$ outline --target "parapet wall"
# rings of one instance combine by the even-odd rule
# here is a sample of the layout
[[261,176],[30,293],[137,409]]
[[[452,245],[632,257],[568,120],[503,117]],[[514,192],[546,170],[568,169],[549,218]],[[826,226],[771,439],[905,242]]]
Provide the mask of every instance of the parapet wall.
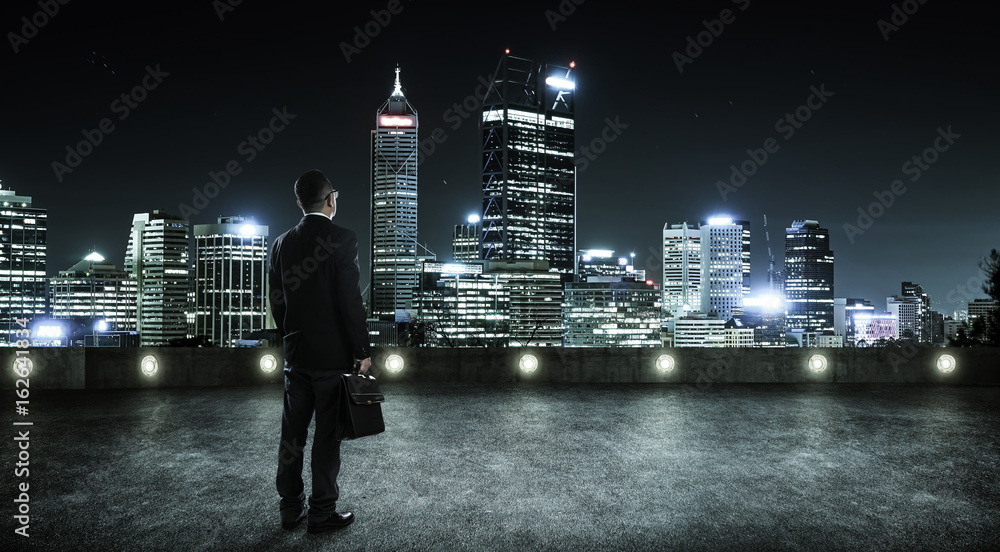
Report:
[[[694,348],[555,348],[386,348],[373,350],[374,372],[382,381],[416,381],[502,383],[527,381],[600,383],[659,382],[704,385],[715,383],[912,383],[978,385],[1000,385],[1000,348],[797,348],[775,349]],[[30,389],[102,389],[203,386],[243,386],[282,382],[282,351],[277,348],[32,348],[19,358],[14,348],[0,349],[0,370],[4,389],[13,389],[21,375],[28,373]],[[943,354],[954,358],[954,369],[946,373],[937,368]],[[397,354],[403,367],[398,373],[387,370],[385,361]],[[826,367],[818,371],[810,369],[810,357],[822,355]],[[273,355],[273,371],[267,372],[262,367],[269,367],[264,355]],[[518,365],[536,366],[533,372],[524,372]],[[817,358],[812,368],[819,369],[823,363]],[[533,364],[525,355],[534,356]]]

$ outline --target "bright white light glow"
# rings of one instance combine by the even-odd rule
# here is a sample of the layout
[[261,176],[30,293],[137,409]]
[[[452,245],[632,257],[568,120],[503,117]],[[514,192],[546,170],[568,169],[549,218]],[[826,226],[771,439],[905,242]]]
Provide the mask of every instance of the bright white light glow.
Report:
[[556,77],[547,77],[545,83],[549,86],[561,90],[566,91],[575,89],[575,82],[564,78]]
[[12,367],[19,377],[28,377],[33,368],[33,362],[29,358],[23,357],[18,357],[13,361]]
[[939,356],[936,362],[937,365],[937,369],[944,373],[949,373],[953,371],[956,367],[957,363],[955,359],[952,355],[944,354]]
[[150,376],[154,375],[157,371],[158,367],[158,361],[154,356],[150,355],[145,357],[141,360],[140,367],[142,371],[146,376]]
[[674,368],[675,364],[674,360],[671,356],[666,354],[661,354],[655,361],[655,365],[658,370],[664,373],[670,373]]
[[523,372],[527,373],[531,373],[535,371],[538,367],[539,363],[536,357],[530,354],[526,354],[521,356],[519,360],[519,367]]
[[467,219],[468,223],[473,224],[479,223],[481,218],[477,215],[473,214],[474,215],[469,215]]
[[728,225],[732,224],[732,219],[728,217],[713,217],[708,219],[708,225]]
[[86,256],[84,260],[94,262],[102,262],[106,259],[95,251]]
[[396,354],[392,354],[387,357],[385,361],[385,368],[389,371],[393,373],[397,373],[401,371],[404,367],[405,363],[402,357]]
[[810,357],[808,363],[809,369],[816,373],[820,373],[824,371],[827,367],[827,360],[824,356],[819,354],[815,354]]
[[61,326],[57,325],[40,325],[35,330],[36,336],[42,338],[57,338],[62,336],[63,330]]
[[278,362],[275,356],[271,354],[266,354],[261,357],[259,362],[261,370],[266,373],[270,373],[274,371],[278,367]]
[[240,231],[243,236],[252,236],[255,232],[255,226],[251,224],[246,224],[241,227]]
[[379,117],[379,126],[393,126],[397,127],[404,126],[414,126],[414,119],[410,117],[392,116],[387,115]]
[[583,250],[585,254],[594,257],[600,257],[604,258],[613,256],[614,252],[613,250],[593,249]]
[[108,330],[108,324],[106,320],[100,320],[95,324],[95,328],[99,331],[103,332]]

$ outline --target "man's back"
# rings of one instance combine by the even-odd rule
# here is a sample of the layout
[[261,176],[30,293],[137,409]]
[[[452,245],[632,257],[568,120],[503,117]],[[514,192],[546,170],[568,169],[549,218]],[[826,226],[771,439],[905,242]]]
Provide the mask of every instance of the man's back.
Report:
[[272,247],[269,274],[269,295],[279,336],[284,338],[286,368],[301,366],[349,371],[354,360],[368,358],[368,339],[366,317],[359,286],[358,244],[355,232],[336,225],[323,215],[307,215],[294,227],[276,239]]

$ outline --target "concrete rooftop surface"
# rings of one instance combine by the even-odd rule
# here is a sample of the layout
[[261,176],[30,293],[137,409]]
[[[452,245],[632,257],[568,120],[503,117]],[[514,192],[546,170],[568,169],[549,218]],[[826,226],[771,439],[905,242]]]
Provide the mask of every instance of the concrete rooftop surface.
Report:
[[[83,391],[33,391],[30,400],[30,428],[30,477],[14,479],[15,440],[6,439],[3,479],[7,525],[0,543],[3,550],[387,550],[517,550],[981,550],[1000,546],[1000,465],[998,387],[864,384],[503,384],[383,382],[385,434],[344,443],[338,509],[356,512],[356,522],[347,529],[309,536],[304,523],[291,532],[280,527],[275,479],[282,386]],[[11,497],[19,481],[30,481],[30,538],[15,536]],[[304,478],[309,491],[310,428]]]

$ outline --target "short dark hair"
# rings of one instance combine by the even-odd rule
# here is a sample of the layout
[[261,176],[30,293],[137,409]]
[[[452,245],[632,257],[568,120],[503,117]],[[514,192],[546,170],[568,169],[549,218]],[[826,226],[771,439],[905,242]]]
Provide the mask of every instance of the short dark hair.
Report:
[[325,177],[321,171],[315,169],[307,171],[300,176],[295,183],[294,188],[296,197],[304,209],[308,212],[318,211],[322,209],[326,195],[332,187],[330,181]]

